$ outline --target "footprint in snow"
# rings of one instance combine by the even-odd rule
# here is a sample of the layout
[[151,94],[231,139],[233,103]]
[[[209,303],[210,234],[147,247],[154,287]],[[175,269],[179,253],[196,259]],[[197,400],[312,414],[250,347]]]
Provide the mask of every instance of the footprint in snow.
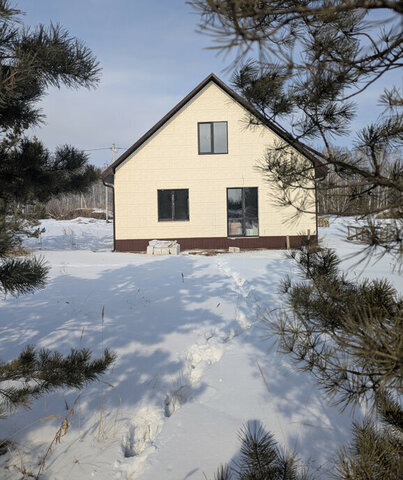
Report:
[[157,407],[145,407],[140,409],[133,419],[130,421],[127,433],[124,437],[122,443],[122,449],[125,457],[134,457],[139,455],[148,447],[153,444],[154,441],[162,429],[163,420],[162,413]]

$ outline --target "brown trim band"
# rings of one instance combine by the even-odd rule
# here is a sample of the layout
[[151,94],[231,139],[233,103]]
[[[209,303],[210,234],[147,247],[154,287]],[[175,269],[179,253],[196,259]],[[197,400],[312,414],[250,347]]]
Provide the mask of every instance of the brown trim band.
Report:
[[[287,249],[287,236],[266,236],[264,237],[246,237],[238,238],[216,237],[182,238],[176,239],[180,246],[182,251],[196,249],[227,249],[231,246],[243,249]],[[151,239],[125,239],[115,241],[115,250],[121,252],[135,252],[146,251],[148,244]],[[290,248],[298,248],[307,240],[307,236],[289,236]],[[311,241],[317,244],[317,235],[311,235]],[[162,239],[166,241],[171,239]]]

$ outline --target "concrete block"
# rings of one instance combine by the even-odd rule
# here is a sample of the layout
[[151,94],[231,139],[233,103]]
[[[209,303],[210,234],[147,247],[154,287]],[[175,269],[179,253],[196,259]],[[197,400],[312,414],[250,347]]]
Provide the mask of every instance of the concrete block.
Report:
[[170,242],[164,242],[168,245],[166,245],[155,246],[152,244],[147,247],[147,254],[156,256],[161,255],[179,255],[180,253],[180,245],[178,244],[174,244]]
[[238,247],[232,247],[230,246],[228,250],[230,254],[231,253],[238,253],[240,252],[240,248]]
[[169,254],[172,255],[179,255],[180,253],[180,246],[179,244],[175,244],[169,248]]

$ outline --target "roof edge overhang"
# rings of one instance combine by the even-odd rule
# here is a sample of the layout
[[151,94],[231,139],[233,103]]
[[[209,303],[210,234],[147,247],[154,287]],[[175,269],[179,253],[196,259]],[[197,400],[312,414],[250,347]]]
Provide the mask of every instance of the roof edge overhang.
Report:
[[219,79],[215,74],[211,73],[150,129],[130,147],[114,162],[101,173],[102,179],[113,176],[117,167],[131,155],[155,133],[178,112],[194,97],[206,86],[211,82],[214,83],[248,111],[283,140],[292,146],[305,157],[312,162],[315,168],[315,178],[324,178],[328,172],[327,168],[318,157],[322,157],[320,153],[309,147],[293,137],[279,126],[268,119],[257,110],[248,102]]

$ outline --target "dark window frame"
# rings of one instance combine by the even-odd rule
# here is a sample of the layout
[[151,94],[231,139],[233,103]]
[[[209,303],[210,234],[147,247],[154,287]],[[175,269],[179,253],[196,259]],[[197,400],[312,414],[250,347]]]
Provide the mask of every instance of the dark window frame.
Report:
[[[158,222],[172,222],[170,221],[179,222],[186,222],[190,220],[189,197],[189,189],[157,189],[157,200],[158,218]],[[187,191],[187,200],[186,204],[187,208],[187,219],[175,219],[175,192],[179,191]],[[159,192],[171,192],[171,218],[160,218],[160,211],[159,204],[160,206],[159,196]]]
[[[198,142],[198,154],[201,155],[227,155],[228,153],[228,122],[226,121],[211,121],[207,122],[198,122],[197,126]],[[214,124],[216,123],[225,123],[226,125],[226,152],[220,152],[218,153],[214,152]],[[200,149],[200,132],[199,125],[201,125],[202,124],[210,124],[211,151],[209,152],[201,152]]]
[[[259,206],[258,191],[259,193],[258,187],[227,187],[226,190],[227,219],[227,238],[259,238]],[[229,217],[228,200],[228,191],[233,189],[238,189],[242,190],[242,217]],[[256,197],[257,201],[257,216],[255,217],[246,216],[245,195],[244,190],[247,188],[255,188],[257,193]],[[229,222],[230,218],[237,218],[242,221],[242,234],[238,235],[230,235],[229,228]],[[258,231],[257,235],[246,235],[246,230],[245,226],[246,224],[246,220],[252,220],[257,219],[257,231]]]

